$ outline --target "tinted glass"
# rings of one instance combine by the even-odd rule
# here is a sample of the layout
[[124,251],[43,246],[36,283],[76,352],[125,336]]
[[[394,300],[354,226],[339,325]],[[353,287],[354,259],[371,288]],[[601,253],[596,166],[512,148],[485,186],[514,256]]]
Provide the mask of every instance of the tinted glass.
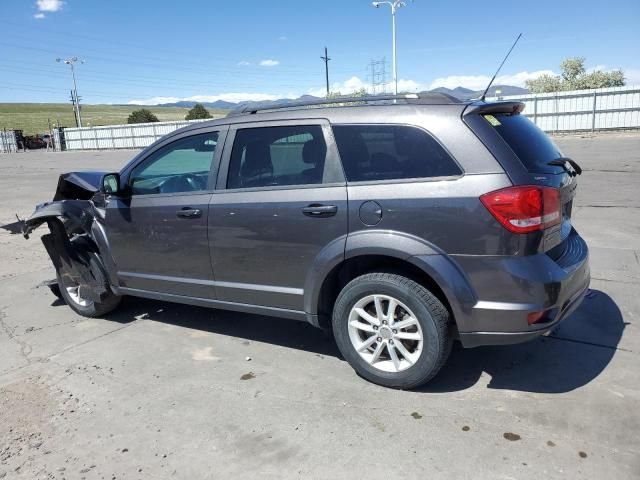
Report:
[[347,179],[349,182],[453,176],[461,175],[462,171],[446,151],[427,133],[419,128],[399,125],[334,125],[333,130]]
[[271,186],[322,184],[327,150],[321,126],[315,126],[292,126],[239,129],[236,134],[232,151],[226,188],[249,188]]
[[218,136],[217,131],[185,138],[172,143],[156,152],[133,170],[130,182],[133,194],[173,193],[206,190],[208,182],[211,165],[217,144]]
[[484,117],[510,147],[529,171],[537,173],[552,173],[562,171],[562,167],[555,167],[547,165],[548,162],[563,156],[557,145],[540,129],[529,119],[523,115],[499,114],[484,115]]

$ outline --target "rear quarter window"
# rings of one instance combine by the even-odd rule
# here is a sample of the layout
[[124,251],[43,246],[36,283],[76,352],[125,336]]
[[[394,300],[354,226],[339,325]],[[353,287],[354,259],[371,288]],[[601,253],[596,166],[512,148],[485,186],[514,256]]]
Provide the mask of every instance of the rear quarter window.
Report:
[[462,170],[442,146],[428,133],[416,127],[401,125],[333,125],[333,131],[347,180],[352,182],[441,177],[458,176],[462,174]]
[[549,162],[563,156],[558,146],[538,127],[528,118],[519,114],[515,115],[503,113],[483,114],[484,118],[508,145],[520,160],[528,171],[532,173],[558,173],[563,168],[548,165]]

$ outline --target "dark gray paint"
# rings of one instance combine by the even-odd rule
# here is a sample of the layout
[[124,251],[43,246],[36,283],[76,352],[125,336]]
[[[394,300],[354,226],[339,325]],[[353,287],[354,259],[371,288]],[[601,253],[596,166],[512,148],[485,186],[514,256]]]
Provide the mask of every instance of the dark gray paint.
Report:
[[[407,105],[361,106],[274,111],[205,122],[176,131],[141,152],[121,171],[121,183],[126,186],[131,169],[158,149],[182,137],[215,130],[220,132],[219,146],[212,167],[208,191],[195,194],[152,195],[130,199],[111,197],[103,210],[86,201],[63,208],[43,207],[27,223],[30,228],[54,214],[83,219],[81,228],[97,243],[114,289],[120,293],[205,306],[251,312],[317,322],[319,294],[327,276],[345,261],[364,255],[382,255],[415,265],[439,285],[452,312],[464,346],[523,341],[546,332],[577,307],[589,285],[588,249],[568,220],[563,225],[540,234],[514,235],[503,229],[478,200],[481,194],[511,185],[536,184],[561,188],[563,203],[575,196],[576,179],[566,174],[538,175],[529,173],[508,146],[478,114],[488,109],[509,110],[518,104],[506,102],[499,104]],[[345,184],[330,124],[412,124],[431,133],[461,166],[464,173],[459,177]],[[328,144],[326,185],[226,190],[226,175],[235,129],[259,126],[311,124],[321,124]],[[311,204],[336,205],[336,216],[315,219],[304,215],[302,209]],[[527,313],[545,308],[555,308],[552,322],[539,326],[527,324]],[[202,209],[203,215],[192,220],[175,217],[176,210],[186,207]]]

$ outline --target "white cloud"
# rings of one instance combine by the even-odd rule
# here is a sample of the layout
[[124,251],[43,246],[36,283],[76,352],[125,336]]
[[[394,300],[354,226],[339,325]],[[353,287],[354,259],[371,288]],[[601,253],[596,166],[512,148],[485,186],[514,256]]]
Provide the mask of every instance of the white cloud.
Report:
[[236,64],[239,66],[247,66],[251,65],[250,62],[246,61],[241,61]]
[[260,61],[259,64],[261,66],[269,67],[273,67],[278,65],[281,63],[277,60],[270,59],[267,59]]
[[[428,89],[432,89],[442,87],[453,89],[459,86],[473,90],[479,90],[484,89],[492,77],[485,75],[454,75],[452,76],[442,77],[434,80],[429,84]],[[499,85],[507,85],[525,87],[525,80],[534,79],[544,74],[554,75],[555,73],[550,70],[539,70],[541,71],[530,72],[524,71],[508,75],[501,75],[496,78],[494,84]]]
[[237,102],[254,101],[275,100],[282,97],[274,94],[256,93],[250,93],[233,92],[229,93],[224,93],[216,95],[197,95],[189,97],[155,97],[147,99],[134,99],[129,101],[128,104],[137,105],[155,105],[169,103],[175,103],[181,101],[204,102],[214,102],[219,100],[237,103]]
[[[335,82],[329,86],[332,92],[339,92],[345,95],[352,93],[363,88],[370,90],[371,85],[363,81],[357,76],[354,76],[343,82]],[[315,88],[309,89],[307,93],[314,96],[322,97],[326,95],[326,87],[319,88]]]
[[36,0],[36,6],[39,12],[56,12],[62,9],[65,2],[61,0]]
[[640,85],[640,69],[632,69],[634,68],[628,69],[624,69],[623,67],[624,76],[625,74],[626,84],[632,86],[636,86]]
[[[437,78],[429,83],[423,83],[410,79],[406,79],[402,78],[398,80],[398,90],[401,92],[419,92],[429,90],[440,87],[445,87],[451,89],[458,87],[462,87],[474,90],[483,90],[489,82],[491,77],[484,75],[453,75],[451,76]],[[501,75],[496,78],[494,84],[525,87],[525,80],[536,78],[544,74],[554,75],[554,72],[550,70],[541,70],[533,72],[524,71],[513,74]],[[353,93],[355,91],[365,88],[368,92],[372,92],[372,85],[356,76],[354,76],[342,82],[335,82],[330,85],[330,90],[334,92],[340,92],[345,95]],[[327,93],[325,86],[308,90],[308,94],[316,96],[323,96]],[[384,91],[388,93],[393,92],[393,82],[390,80],[384,87]],[[376,86],[376,93],[381,93],[381,86]],[[638,76],[640,80],[640,70]]]
[[278,40],[281,41],[287,41],[288,39],[289,38],[285,36],[282,36],[278,37]]
[[45,17],[44,13],[40,13],[42,12],[34,14],[34,18],[39,19],[44,19]]
[[[363,88],[370,93],[373,91],[372,85],[356,76],[354,76],[342,82],[335,82],[329,86],[332,92],[340,92],[345,96]],[[418,92],[426,89],[428,87],[413,80],[399,79],[398,82],[398,90],[404,92]],[[326,87],[316,88],[308,90],[308,94],[316,96],[326,96]],[[393,92],[393,85],[391,81],[384,86],[384,90],[388,93]],[[381,93],[382,86],[378,85],[376,87],[376,93]]]

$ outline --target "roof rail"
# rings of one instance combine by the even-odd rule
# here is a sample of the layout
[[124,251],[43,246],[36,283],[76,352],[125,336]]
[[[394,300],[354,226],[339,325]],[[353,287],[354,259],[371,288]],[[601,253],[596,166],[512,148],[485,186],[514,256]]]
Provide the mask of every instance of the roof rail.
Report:
[[408,104],[456,104],[463,103],[458,99],[446,93],[435,93],[417,94],[387,95],[347,96],[342,96],[330,98],[313,100],[288,102],[274,105],[268,104],[260,107],[259,103],[249,103],[241,106],[231,111],[228,116],[247,114],[255,114],[256,112],[318,106],[350,103],[355,104],[402,100]]

